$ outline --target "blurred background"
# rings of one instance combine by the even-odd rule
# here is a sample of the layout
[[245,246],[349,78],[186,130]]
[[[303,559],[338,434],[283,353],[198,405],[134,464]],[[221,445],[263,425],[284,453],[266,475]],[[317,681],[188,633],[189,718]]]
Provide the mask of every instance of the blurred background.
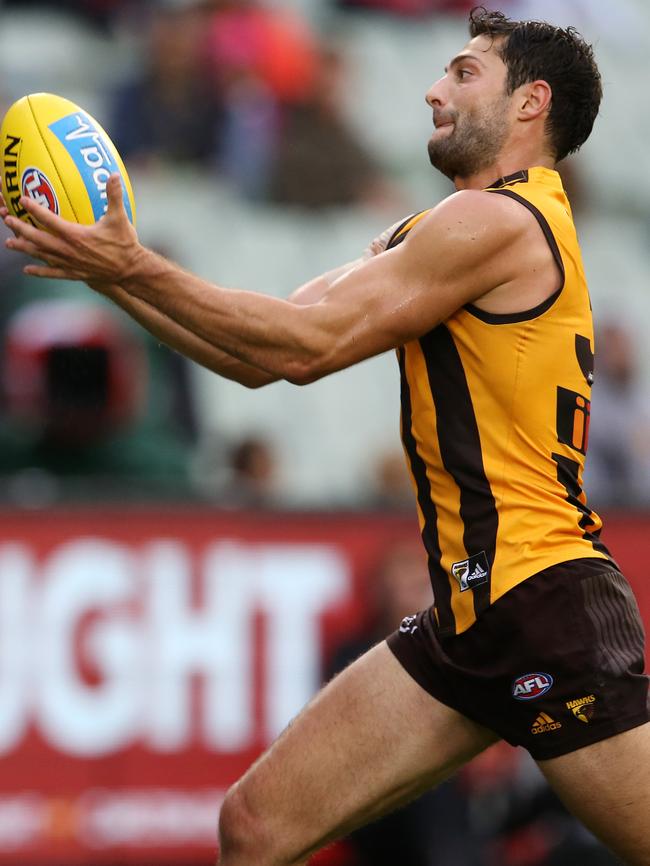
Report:
[[[398,371],[391,354],[300,389],[282,382],[255,392],[214,376],[160,345],[83,285],[25,278],[20,259],[0,246],[0,753],[0,864],[206,864],[214,861],[216,816],[223,793],[320,684],[412,613],[432,602],[398,435]],[[314,275],[357,257],[380,231],[409,213],[431,206],[452,190],[430,167],[425,149],[431,125],[423,94],[467,39],[467,12],[475,3],[453,0],[6,0],[0,3],[0,113],[24,94],[44,90],[67,96],[95,116],[110,133],[132,175],[141,240],[208,280],[283,297]],[[606,94],[592,140],[560,167],[576,216],[595,312],[597,356],[586,485],[592,507],[606,514],[605,540],[631,578],[648,622],[650,593],[644,583],[650,552],[650,322],[650,186],[646,68],[650,10],[644,0],[501,0],[497,7],[516,18],[540,18],[577,27],[595,46]],[[344,866],[561,866],[587,855],[591,864],[616,862],[566,815],[526,756],[500,745],[452,782],[405,810],[321,854],[314,863]]]

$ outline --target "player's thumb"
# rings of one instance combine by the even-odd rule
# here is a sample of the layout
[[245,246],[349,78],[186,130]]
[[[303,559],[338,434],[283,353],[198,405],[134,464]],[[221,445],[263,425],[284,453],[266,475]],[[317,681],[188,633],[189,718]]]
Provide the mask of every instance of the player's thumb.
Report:
[[106,189],[108,206],[106,213],[107,216],[120,217],[125,214],[121,176],[117,173],[113,173],[108,179]]

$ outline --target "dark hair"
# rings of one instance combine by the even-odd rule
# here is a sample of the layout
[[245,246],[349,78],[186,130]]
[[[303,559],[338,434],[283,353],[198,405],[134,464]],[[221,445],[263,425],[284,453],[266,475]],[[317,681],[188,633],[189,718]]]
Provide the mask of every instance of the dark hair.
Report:
[[521,85],[537,80],[545,80],[551,88],[552,98],[547,124],[547,130],[552,143],[557,161],[578,150],[591,133],[602,97],[602,81],[594,56],[593,49],[573,27],[563,29],[545,22],[531,21],[513,21],[500,12],[490,11],[481,6],[472,9],[469,19],[470,37],[484,35],[500,40],[497,50],[507,69],[507,91],[509,95]]

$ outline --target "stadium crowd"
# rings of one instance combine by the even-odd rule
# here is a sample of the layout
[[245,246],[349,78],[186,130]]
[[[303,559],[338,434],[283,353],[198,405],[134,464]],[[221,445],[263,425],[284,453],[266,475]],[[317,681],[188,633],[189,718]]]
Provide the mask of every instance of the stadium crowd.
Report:
[[[471,2],[444,0],[338,0],[332,3],[280,5],[254,0],[74,0],[49,3],[5,0],[0,11],[9,27],[29,27],[34,15],[74,34],[74,43],[99,37],[115,56],[107,60],[105,76],[88,76],[99,111],[138,186],[160,190],[178,177],[200,178],[254,226],[259,213],[286,223],[285,235],[296,234],[296,247],[306,248],[301,231],[340,233],[340,214],[348,211],[371,236],[375,228],[428,203],[412,190],[401,161],[357,118],[356,93],[364,93],[364,42],[354,37],[388,22],[403,41],[402,22],[422,21],[437,27],[460,27]],[[204,496],[229,504],[228,455],[262,428],[260,416],[244,414],[225,423],[225,413],[205,412],[205,381],[186,362],[131,328],[113,311],[104,309],[104,357],[95,363],[94,375],[100,383],[124,339],[140,344],[138,393],[128,398],[99,383],[106,406],[125,399],[130,405],[80,443],[79,427],[69,447],[51,413],[82,410],[65,402],[81,399],[72,361],[44,362],[42,375],[57,398],[40,388],[41,405],[25,411],[25,400],[6,384],[1,435],[6,445],[3,472],[21,476],[4,486],[5,497],[21,502],[89,494],[88,478],[102,478],[120,496],[121,478],[134,496]],[[639,507],[650,504],[649,401],[644,396],[648,364],[631,313],[606,305],[598,320],[600,335],[588,478],[597,505]],[[338,492],[328,488],[325,466],[306,484],[291,473],[302,445],[287,437],[279,420],[262,432],[277,462],[273,497],[264,497],[265,504],[390,504],[392,497],[379,495],[383,458],[398,447],[396,428],[376,439],[351,486]],[[45,301],[59,317],[50,290],[22,277],[15,262],[2,253],[5,384],[19,345],[23,316],[38,315]],[[588,160],[568,161],[562,172],[580,221],[596,203]],[[0,89],[5,105],[33,84],[25,70],[6,68]],[[356,452],[332,430],[332,447],[323,462],[341,461],[349,479]],[[607,23],[593,10],[573,1],[554,14],[598,27]],[[75,285],[64,285],[57,296],[81,307],[100,303]],[[155,234],[146,240],[177,258],[184,256],[180,243]],[[508,0],[506,12],[532,15],[535,3]],[[619,25],[634,25],[633,5],[626,3]],[[218,402],[230,402],[233,390],[212,391]],[[70,460],[67,451],[84,446],[85,460]],[[329,405],[329,413],[350,408]]]

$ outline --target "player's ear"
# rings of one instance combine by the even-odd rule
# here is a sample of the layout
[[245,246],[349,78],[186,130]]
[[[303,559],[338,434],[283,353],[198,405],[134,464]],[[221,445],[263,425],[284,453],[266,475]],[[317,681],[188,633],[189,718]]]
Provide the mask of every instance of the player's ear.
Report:
[[519,107],[519,115],[522,120],[532,120],[547,112],[550,106],[552,99],[552,93],[550,85],[545,80],[536,80],[522,85]]

